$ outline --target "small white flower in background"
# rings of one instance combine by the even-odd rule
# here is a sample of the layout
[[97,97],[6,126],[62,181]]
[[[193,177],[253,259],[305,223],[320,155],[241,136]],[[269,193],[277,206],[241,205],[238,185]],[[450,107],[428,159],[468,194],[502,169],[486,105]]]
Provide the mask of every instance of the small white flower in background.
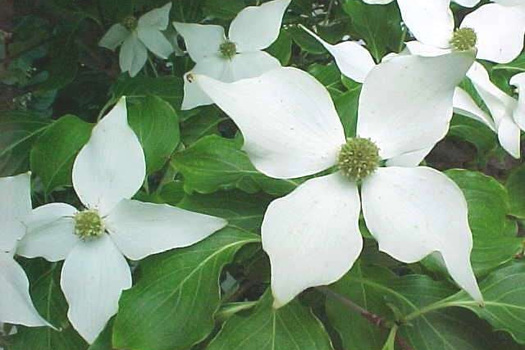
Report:
[[0,178],[0,219],[0,322],[36,327],[49,325],[38,313],[33,305],[29,292],[29,282],[24,271],[13,258],[17,242],[26,233],[22,221],[31,211],[30,180],[30,174],[22,174],[17,176]]
[[[462,22],[460,28],[470,28],[477,34],[477,58],[500,63],[508,63],[517,57],[522,51],[525,32],[525,2],[521,0],[491,0],[495,3],[482,6],[466,16]],[[450,0],[397,0],[401,13],[404,22],[418,41],[422,44],[444,49],[450,48],[450,42],[453,38],[454,28],[454,18],[450,8]],[[455,2],[463,6],[472,7],[478,4],[480,0],[456,0]],[[364,0],[368,4],[387,4],[394,0]]]
[[453,92],[474,60],[473,52],[456,52],[438,57],[398,56],[374,68],[367,76],[360,96],[357,137],[345,139],[343,128],[327,90],[315,79],[303,71],[293,68],[276,69],[258,77],[231,83],[224,83],[202,75],[188,77],[203,89],[236,123],[244,136],[244,149],[258,170],[271,177],[285,179],[307,176],[337,166],[338,172],[306,181],[290,194],[271,203],[265,215],[262,227],[263,247],[270,257],[272,269],[272,288],[275,308],[286,304],[302,291],[310,287],[333,283],[343,276],[352,266],[363,248],[358,223],[361,207],[368,227],[379,244],[379,248],[402,262],[414,263],[433,253],[440,253],[452,278],[478,302],[482,304],[482,297],[469,261],[472,244],[472,236],[468,222],[467,204],[462,192],[454,182],[440,172],[427,167],[418,167],[422,151],[432,147],[446,134],[452,113]]
[[[174,22],[175,28],[184,39],[189,56],[196,64],[192,70],[193,74],[203,74],[225,82],[230,82],[257,76],[272,69],[280,67],[279,61],[275,58],[262,50],[266,49],[278,38],[284,13],[291,0],[273,0],[258,6],[251,6],[244,9],[237,15],[230,25],[228,37],[225,36],[224,28],[217,25],[206,25]],[[211,100],[194,84],[185,83],[182,109],[185,110],[204,105],[212,104]]]
[[73,186],[85,209],[79,211],[70,205],[63,203],[52,203],[34,209],[25,221],[28,234],[20,241],[18,254],[27,257],[43,257],[50,261],[65,260],[61,276],[61,286],[69,306],[68,317],[73,326],[86,341],[92,343],[103,329],[110,318],[117,312],[119,299],[122,291],[132,286],[131,273],[125,257],[134,260],[175,248],[189,246],[202,240],[226,225],[226,220],[165,205],[146,203],[130,199],[141,187],[145,178],[145,162],[144,153],[137,137],[127,122],[126,99],[122,98],[112,110],[94,127],[90,140],[81,150],[75,160],[72,175]]
[[504,149],[511,155],[516,158],[520,158],[520,129],[525,131],[525,73],[521,73],[511,77],[510,84],[516,86],[519,93],[519,101],[509,96],[490,81],[490,77],[485,67],[476,61],[467,74],[468,77],[490,112],[490,116],[480,108],[467,92],[457,87],[454,99],[454,111],[459,114],[475,119],[485,124],[497,134],[499,142]]
[[140,71],[146,62],[149,50],[160,58],[167,59],[169,55],[173,52],[173,46],[160,31],[166,30],[169,24],[169,13],[172,5],[170,1],[165,6],[153,10],[141,16],[138,20],[134,16],[129,16],[124,19],[122,23],[114,24],[99,42],[99,46],[105,47],[113,51],[122,44],[119,56],[119,63],[122,72],[128,72],[132,78]]

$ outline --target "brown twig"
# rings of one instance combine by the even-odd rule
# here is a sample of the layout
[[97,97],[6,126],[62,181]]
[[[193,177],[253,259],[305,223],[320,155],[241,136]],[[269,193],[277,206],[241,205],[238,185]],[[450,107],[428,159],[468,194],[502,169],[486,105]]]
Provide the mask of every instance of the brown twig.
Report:
[[[390,322],[380,316],[365,309],[351,300],[344,296],[340,294],[335,292],[329,288],[325,286],[315,288],[327,296],[336,300],[347,307],[353,311],[358,313],[364,318],[371,323],[376,326],[384,329],[388,329],[392,328]],[[402,350],[414,350],[403,338],[396,334],[396,342]]]

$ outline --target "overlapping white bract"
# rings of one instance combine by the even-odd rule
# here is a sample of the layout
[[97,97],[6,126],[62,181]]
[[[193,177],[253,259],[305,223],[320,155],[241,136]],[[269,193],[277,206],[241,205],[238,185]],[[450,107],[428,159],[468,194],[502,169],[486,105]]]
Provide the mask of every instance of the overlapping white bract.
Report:
[[61,277],[61,286],[69,305],[68,316],[73,326],[86,341],[92,343],[104,328],[108,320],[117,312],[119,299],[122,291],[132,286],[131,273],[125,257],[134,260],[175,248],[188,246],[200,241],[226,225],[226,220],[165,205],[145,203],[130,199],[142,185],[146,175],[144,153],[137,137],[127,122],[126,99],[122,98],[112,110],[94,128],[90,139],[77,156],[73,168],[73,186],[78,196],[87,209],[96,210],[103,220],[105,231],[100,237],[84,239],[76,235],[74,217],[78,212],[76,208],[64,203],[52,203],[36,208],[24,221],[27,228],[27,234],[20,243],[18,253],[26,257],[43,257],[50,261],[65,260]]
[[129,30],[122,24],[118,23],[113,25],[99,42],[99,46],[107,48],[114,51],[118,46],[122,45],[120,50],[119,59],[120,67],[122,72],[129,72],[130,76],[135,77],[147,61],[148,50],[161,58],[166,59],[174,50],[173,46],[161,32],[167,29],[169,22],[169,13],[171,9],[172,3],[170,2],[160,8],[155,9],[140,17],[137,22],[137,28],[133,30]]
[[[184,39],[188,53],[196,64],[191,72],[195,74],[203,74],[225,82],[231,82],[246,78],[255,77],[267,71],[280,67],[279,61],[275,58],[262,50],[268,48],[278,37],[284,12],[292,0],[273,0],[258,6],[247,7],[240,12],[232,22],[229,29],[228,38],[225,34],[223,27],[216,25],[207,25],[193,24],[174,22],[175,28]],[[196,107],[214,103],[196,85],[185,82],[182,109],[191,109]],[[220,52],[220,45],[228,41],[234,43],[237,52],[231,57],[223,57]]]
[[[466,16],[461,24],[463,28],[467,27],[472,29],[478,34],[478,58],[500,63],[508,63],[517,57],[523,49],[523,41],[525,33],[525,3],[520,0],[492,0],[493,4],[487,4],[482,6]],[[450,0],[397,0],[403,20],[417,40],[426,45],[443,48],[447,48],[454,28],[454,22],[452,14],[449,8]],[[455,2],[463,6],[472,7],[478,4],[480,0],[455,0]],[[363,0],[369,4],[388,4],[394,0]]]
[[0,318],[0,322],[23,325],[32,327],[49,325],[39,314],[33,305],[29,292],[29,282],[24,271],[13,258],[18,240],[25,234],[25,228],[22,223],[23,218],[31,211],[30,182],[30,174],[22,174],[17,176],[0,178],[0,222]]
[[[335,282],[349,270],[361,251],[362,241],[357,224],[361,207],[365,220],[381,249],[401,261],[411,263],[417,261],[434,252],[440,253],[452,278],[478,302],[483,302],[468,258],[473,244],[467,216],[467,205],[462,193],[455,183],[437,171],[426,167],[417,167],[413,156],[426,152],[446,133],[452,113],[452,101],[455,87],[462,80],[474,59],[472,52],[450,54],[435,58],[400,56],[374,68],[365,80],[359,104],[357,136],[370,139],[378,145],[384,161],[409,155],[406,167],[387,165],[363,180],[360,201],[357,185],[338,172],[306,181],[290,194],[271,203],[265,215],[262,227],[263,247],[270,257],[272,268],[272,288],[276,307],[284,305],[306,288]],[[309,175],[335,165],[338,150],[345,142],[342,127],[329,95],[323,86],[305,72],[292,68],[280,68],[254,78],[231,83],[224,83],[203,75],[194,75],[191,80],[207,93],[210,98],[236,122],[244,136],[246,152],[259,171],[275,178],[288,178]],[[434,75],[441,76],[436,84]],[[428,85],[420,83],[427,80],[432,82]]]
[[475,62],[473,66],[469,71],[467,75],[479,95],[489,110],[490,115],[481,109],[467,92],[457,87],[454,99],[454,108],[455,112],[477,120],[483,123],[493,130],[498,135],[498,139],[502,147],[511,155],[515,158],[520,158],[520,138],[521,130],[525,130],[525,73],[516,74],[509,83],[517,87],[520,98],[517,100],[508,95],[491,82],[487,71],[482,64]]

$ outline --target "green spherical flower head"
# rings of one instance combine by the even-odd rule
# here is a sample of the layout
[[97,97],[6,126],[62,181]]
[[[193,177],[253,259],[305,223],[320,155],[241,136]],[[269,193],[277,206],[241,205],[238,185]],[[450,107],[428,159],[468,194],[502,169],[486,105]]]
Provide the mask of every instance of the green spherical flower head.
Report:
[[236,44],[230,41],[224,41],[220,46],[219,50],[221,54],[224,58],[231,59],[235,54],[236,56],[237,52]]
[[469,28],[461,28],[456,30],[450,42],[453,49],[457,51],[465,51],[470,50],[475,48],[477,41],[477,37],[476,33],[473,29]]
[[137,19],[133,16],[128,16],[122,21],[122,25],[128,29],[128,30],[132,31],[136,29],[138,25],[138,23]]
[[379,153],[379,149],[374,142],[367,138],[349,138],[344,146],[343,145],[338,155],[338,167],[342,174],[354,181],[362,180],[371,174],[378,168],[380,160]]
[[76,214],[74,218],[75,224],[75,234],[79,236],[80,238],[85,239],[95,238],[99,237],[104,233],[105,229],[102,219],[99,214],[97,210],[85,210]]

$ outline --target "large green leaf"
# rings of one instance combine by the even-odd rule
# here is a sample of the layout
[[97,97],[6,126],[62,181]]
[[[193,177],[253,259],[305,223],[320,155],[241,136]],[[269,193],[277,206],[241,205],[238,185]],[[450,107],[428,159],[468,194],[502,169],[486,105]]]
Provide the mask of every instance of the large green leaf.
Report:
[[134,350],[172,350],[185,349],[202,340],[214,329],[213,313],[218,309],[220,300],[218,280],[223,266],[231,261],[235,253],[246,244],[259,242],[258,236],[239,229],[227,227],[201,242],[193,246],[149,257],[141,263],[141,277],[133,288],[124,292],[121,298],[119,311],[114,326],[113,341],[114,347]]
[[200,108],[200,113],[191,116],[183,121],[181,124],[181,140],[184,145],[188,146],[194,143],[204,136],[213,134],[218,135],[219,131],[218,125],[229,118],[219,114],[218,109],[211,106]]
[[112,94],[115,101],[119,99],[121,96],[134,97],[143,97],[153,95],[159,97],[168,102],[177,110],[179,110],[182,102],[183,94],[183,80],[179,77],[169,76],[155,77],[139,76],[132,78],[127,77],[123,75],[112,87]]
[[[398,336],[415,350],[434,350],[438,349],[451,350],[492,350],[508,343],[493,334],[487,324],[465,310],[447,308],[458,305],[451,303],[446,304],[446,298],[453,294],[454,290],[451,286],[441,282],[437,282],[424,275],[408,275],[401,277],[393,276],[387,279],[384,273],[382,278],[377,272],[369,273],[369,269],[361,273],[350,273],[342,281],[346,286],[335,289],[348,298],[363,307],[365,299],[371,311],[389,307],[393,312],[379,314],[387,324],[396,321],[399,326]],[[359,336],[354,334],[342,334],[343,339],[355,341],[347,346],[355,346]],[[345,327],[336,321],[339,332],[355,331],[347,326]],[[383,349],[376,346],[364,349],[377,350]],[[358,287],[365,288],[362,292],[357,292]],[[351,295],[347,295],[346,291],[353,291]],[[372,335],[381,334],[376,331]],[[381,299],[384,304],[380,307]],[[347,312],[356,312],[351,309]]]
[[45,130],[49,123],[47,120],[42,119],[31,113],[17,112],[11,111],[5,114],[0,114],[0,176],[8,176],[29,170],[29,158],[31,146],[39,134]]
[[18,327],[18,331],[9,341],[10,343],[9,350],[85,350],[88,346],[72,327],[69,323],[66,315],[68,306],[62,293],[59,282],[60,272],[57,263],[49,265],[41,260],[33,260],[24,265],[31,281],[31,292],[35,306],[43,317],[60,330],[54,330],[49,327],[38,327],[34,328]]
[[145,154],[147,170],[148,174],[161,169],[168,160],[178,144],[180,140],[180,136],[177,113],[170,104],[158,97],[154,96],[146,96],[148,97],[137,99],[129,99],[128,122],[137,135],[142,145]]
[[359,0],[345,0],[343,4],[343,10],[347,13],[351,20],[351,26],[358,36],[364,40],[368,49],[377,62],[380,62],[382,57],[390,51],[398,51],[402,37],[401,19],[398,8],[394,3],[387,5],[368,5]]
[[516,74],[521,72],[525,72],[525,53],[523,53],[511,62],[502,64],[499,64],[493,67],[494,70],[508,70],[513,72]]
[[[334,327],[338,332],[342,340],[345,349],[362,350],[367,350],[380,349],[385,342],[388,335],[388,330],[379,327],[363,317],[361,314],[343,309],[340,301],[332,298],[328,298],[326,304],[326,311],[328,316]],[[331,287],[334,291],[350,299],[367,310],[375,314],[387,316],[392,313],[384,301],[383,294],[376,291],[370,286],[362,282],[366,275],[372,275],[378,278],[388,279],[392,276],[388,270],[379,268],[372,268],[364,266],[358,261],[354,265],[351,271],[335,284]],[[357,278],[357,281],[352,279],[351,277]]]
[[283,66],[288,65],[292,55],[292,40],[290,35],[286,30],[281,30],[278,38],[266,51],[270,54],[278,59]]
[[469,211],[469,222],[473,235],[474,246],[471,256],[471,261],[476,274],[483,274],[512,259],[521,248],[522,239],[518,238],[516,232],[509,223],[507,217],[509,209],[507,190],[498,181],[481,173],[472,171],[455,169],[445,172],[461,188],[467,200]]
[[455,137],[473,144],[482,155],[487,153],[497,146],[496,134],[482,123],[467,117],[456,115],[452,120],[448,136]]
[[232,19],[242,10],[245,6],[244,0],[231,0],[227,1],[219,0],[205,0],[203,7],[203,11],[206,16],[214,17],[227,20]]
[[509,332],[518,343],[525,345],[525,263],[521,261],[511,263],[507,266],[492,273],[480,283],[480,288],[484,298],[485,303],[484,307],[480,307],[474,302],[470,300],[464,291],[459,293],[449,301],[450,304],[464,307],[470,309],[480,317],[488,321],[495,329]]
[[359,99],[360,94],[361,90],[361,85],[355,88],[344,93],[336,98],[335,97],[334,103],[340,119],[345,131],[345,135],[348,137],[355,137],[356,133],[357,123],[357,118]]
[[510,214],[517,217],[521,219],[525,219],[525,165],[521,165],[513,170],[507,180],[506,185],[509,194]]
[[252,232],[257,232],[261,225],[264,214],[268,205],[273,198],[262,193],[258,194],[250,194],[237,190],[231,191],[222,191],[206,195],[200,194],[186,195],[181,202],[178,203],[179,206],[189,210],[196,211],[227,219],[230,225],[236,226]]
[[312,313],[309,309],[301,305],[298,301],[294,301],[284,307],[277,310],[272,308],[272,298],[270,293],[266,293],[251,314],[247,316],[235,315],[226,322],[218,335],[208,346],[207,350],[275,350],[279,349],[286,350],[331,350],[332,346],[330,340],[321,323]]
[[253,166],[247,156],[240,148],[240,143],[236,140],[226,139],[215,135],[211,135],[203,138],[182,152],[175,154],[172,164],[183,174],[185,182],[184,187],[187,192],[211,193],[220,189],[226,190],[236,188],[251,193],[257,192],[261,189],[273,194],[281,194],[286,193],[294,189],[298,183],[291,180],[279,180],[270,178],[258,172]]
[[288,26],[285,30],[299,47],[306,52],[314,54],[322,54],[326,52],[325,48],[314,38],[302,29],[296,26]]
[[66,115],[54,122],[38,139],[31,150],[30,161],[31,169],[42,181],[45,193],[49,193],[57,187],[71,185],[71,172],[75,156],[89,139],[93,125],[85,122],[73,115]]

